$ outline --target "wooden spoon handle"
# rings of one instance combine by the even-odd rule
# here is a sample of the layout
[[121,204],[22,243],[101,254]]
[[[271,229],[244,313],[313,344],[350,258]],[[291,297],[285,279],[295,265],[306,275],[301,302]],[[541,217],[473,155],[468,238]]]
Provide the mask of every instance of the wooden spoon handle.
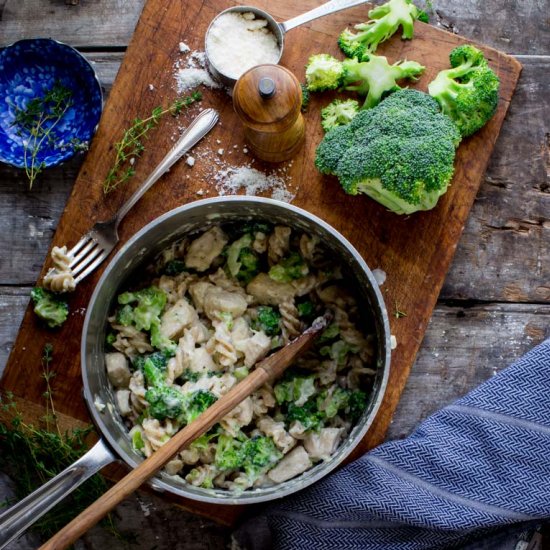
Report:
[[258,363],[255,370],[207,409],[196,419],[176,434],[161,447],[69,523],[42,546],[41,550],[56,550],[66,548],[92,527],[125,498],[137,489],[160,469],[178,452],[207,431],[245,399],[262,386],[280,375],[290,365],[297,355],[309,347],[319,332],[325,328],[329,318],[325,317],[315,321],[311,328],[279,351]]

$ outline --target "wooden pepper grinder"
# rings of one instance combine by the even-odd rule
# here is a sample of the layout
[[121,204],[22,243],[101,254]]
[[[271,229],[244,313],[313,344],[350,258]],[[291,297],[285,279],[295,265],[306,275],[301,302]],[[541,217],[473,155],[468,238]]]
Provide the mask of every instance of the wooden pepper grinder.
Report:
[[305,124],[301,113],[302,99],[302,90],[299,82],[291,72],[280,65],[265,64],[254,67],[242,75],[234,87],[233,96],[234,109],[245,126],[245,137],[252,151],[259,159],[270,162],[280,162],[293,158],[303,144],[305,135]]

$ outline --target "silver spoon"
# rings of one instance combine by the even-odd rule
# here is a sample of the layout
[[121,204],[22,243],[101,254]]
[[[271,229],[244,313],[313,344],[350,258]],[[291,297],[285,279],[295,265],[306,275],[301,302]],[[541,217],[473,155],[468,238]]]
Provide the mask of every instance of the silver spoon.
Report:
[[205,37],[205,51],[208,68],[214,78],[231,89],[234,87],[237,79],[224,73],[212,63],[208,48],[208,38],[213,24],[219,17],[230,12],[239,13],[254,13],[257,18],[266,20],[269,28],[273,33],[277,40],[279,48],[279,53],[278,57],[274,63],[278,63],[283,55],[285,34],[294,28],[316,19],[345,9],[354,7],[365,3],[365,0],[332,0],[324,4],[305,13],[295,17],[285,22],[279,23],[267,12],[259,8],[251,6],[238,6],[227,9],[218,14],[212,21],[207,30]]

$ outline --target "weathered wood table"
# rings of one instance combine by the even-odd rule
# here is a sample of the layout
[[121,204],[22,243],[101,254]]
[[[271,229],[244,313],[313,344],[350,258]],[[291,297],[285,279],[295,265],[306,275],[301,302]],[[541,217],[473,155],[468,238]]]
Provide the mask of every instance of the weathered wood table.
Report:
[[[495,0],[459,2],[436,0],[432,23],[517,56],[524,67],[519,86],[427,332],[387,438],[392,439],[406,436],[420,420],[491,376],[550,334],[550,6],[547,0],[499,2]],[[0,370],[1,374],[28,300],[30,287],[34,284],[82,159],[77,159],[46,172],[30,192],[22,172],[0,164],[0,231],[3,243],[0,264]],[[0,47],[22,38],[48,36],[78,47],[92,61],[107,92],[111,86],[143,4],[143,0],[71,0],[0,0]],[[131,548],[220,548],[228,538],[227,530],[183,512],[150,495],[140,494],[118,508],[121,529],[135,532],[137,542]],[[122,548],[126,546],[98,527],[86,536],[83,548]]]

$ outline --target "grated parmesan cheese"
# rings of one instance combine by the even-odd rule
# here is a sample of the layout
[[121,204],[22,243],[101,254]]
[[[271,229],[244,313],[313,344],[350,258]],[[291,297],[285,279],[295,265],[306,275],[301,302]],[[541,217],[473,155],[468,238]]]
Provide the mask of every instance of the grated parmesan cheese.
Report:
[[230,78],[237,79],[245,72],[254,66],[266,63],[277,63],[280,55],[280,49],[275,34],[269,29],[267,20],[255,17],[252,12],[240,13],[230,12],[220,16],[215,19],[207,36],[206,45],[209,59],[216,69]]
[[178,92],[181,93],[189,89],[195,88],[200,85],[204,85],[211,88],[218,88],[221,86],[214,81],[210,75],[205,69],[199,68],[185,68],[177,71],[175,76],[177,85]]
[[295,195],[289,191],[286,187],[284,179],[274,174],[268,175],[248,166],[235,167],[231,166],[217,172],[214,176],[215,185],[220,196],[237,194],[242,189],[246,195],[254,196],[267,191],[271,191],[271,198],[285,202],[290,202],[294,199]]

